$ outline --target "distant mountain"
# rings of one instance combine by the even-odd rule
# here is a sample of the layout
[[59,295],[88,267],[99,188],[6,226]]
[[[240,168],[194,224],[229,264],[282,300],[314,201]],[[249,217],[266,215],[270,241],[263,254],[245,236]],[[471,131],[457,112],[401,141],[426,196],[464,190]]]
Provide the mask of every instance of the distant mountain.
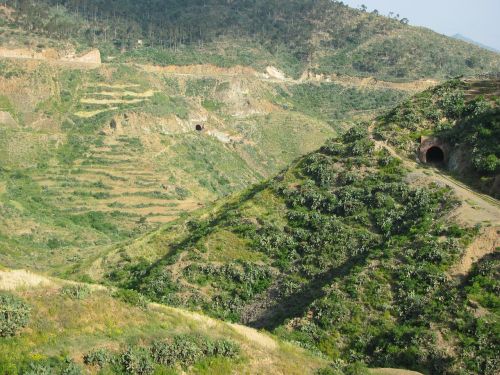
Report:
[[500,50],[494,48],[490,46],[488,46],[474,40],[460,34],[456,34],[452,36],[452,38],[466,42],[470,43],[479,47],[495,52],[500,53]]

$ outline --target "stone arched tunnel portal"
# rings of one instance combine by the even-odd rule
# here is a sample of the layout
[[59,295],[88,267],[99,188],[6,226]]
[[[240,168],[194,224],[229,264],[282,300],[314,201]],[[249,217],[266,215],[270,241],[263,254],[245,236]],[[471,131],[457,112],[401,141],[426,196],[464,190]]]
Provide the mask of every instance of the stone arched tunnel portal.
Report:
[[421,137],[421,144],[419,150],[419,158],[422,163],[431,164],[447,164],[449,157],[449,146],[444,142],[438,138],[434,137]]

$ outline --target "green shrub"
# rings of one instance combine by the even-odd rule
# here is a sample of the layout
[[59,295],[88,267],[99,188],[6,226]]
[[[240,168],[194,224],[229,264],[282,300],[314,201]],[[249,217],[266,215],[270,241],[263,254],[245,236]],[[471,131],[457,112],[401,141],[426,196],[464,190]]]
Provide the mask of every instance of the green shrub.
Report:
[[192,365],[202,358],[204,353],[192,336],[186,335],[181,335],[174,337],[173,342],[160,342],[154,343],[151,350],[154,358],[157,363],[169,366],[180,364],[184,366]]
[[27,364],[25,369],[20,372],[23,375],[82,375],[83,373],[82,368],[69,358],[63,359],[53,357],[42,361],[32,362]]
[[144,309],[147,307],[148,302],[146,298],[141,294],[134,290],[124,289],[118,289],[112,296],[124,302],[137,307]]
[[16,335],[18,332],[28,324],[30,316],[30,307],[21,299],[7,292],[0,292],[0,337],[7,337]]
[[238,345],[234,342],[226,339],[221,339],[216,341],[215,342],[213,348],[211,352],[211,355],[226,357],[233,358],[239,355],[240,349]]
[[21,374],[25,375],[54,375],[53,369],[52,369],[50,365],[46,364],[32,363],[30,363],[28,369]]
[[94,366],[98,366],[102,368],[112,363],[116,356],[107,349],[103,348],[99,348],[83,356],[84,364]]
[[207,337],[203,337],[194,335],[179,335],[168,341],[158,341],[153,343],[150,348],[153,359],[157,363],[169,367],[177,365],[188,366],[192,365],[206,357],[211,357],[216,356],[230,358],[238,357],[239,351],[239,346],[235,343],[226,339],[213,340]]
[[370,374],[365,364],[360,362],[356,362],[352,364],[347,365],[343,363],[339,363],[335,362],[328,367],[320,369],[316,371],[316,375],[366,375]]
[[128,374],[137,375],[145,375],[152,374],[154,370],[154,363],[151,356],[150,352],[146,348],[138,347],[130,347],[122,354],[120,358],[120,362],[122,366],[124,371]]
[[70,298],[78,300],[82,300],[86,298],[91,294],[91,290],[89,286],[82,284],[75,284],[73,285],[65,285],[61,290],[61,295],[66,296]]
[[71,360],[66,360],[64,365],[62,365],[61,373],[59,374],[64,375],[82,375],[83,373],[81,367],[75,363]]

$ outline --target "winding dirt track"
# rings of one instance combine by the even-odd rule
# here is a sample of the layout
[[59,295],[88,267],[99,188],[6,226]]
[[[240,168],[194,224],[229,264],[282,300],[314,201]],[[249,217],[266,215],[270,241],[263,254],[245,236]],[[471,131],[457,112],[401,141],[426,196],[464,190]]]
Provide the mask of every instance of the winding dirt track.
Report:
[[474,264],[485,256],[494,253],[500,246],[500,202],[492,197],[475,191],[463,183],[458,181],[436,168],[422,165],[398,154],[396,150],[383,141],[374,139],[373,134],[374,125],[369,126],[369,134],[370,138],[375,144],[378,149],[384,148],[394,157],[402,161],[404,165],[410,172],[407,178],[409,182],[433,182],[441,186],[447,186],[451,188],[462,203],[460,207],[452,213],[453,219],[462,224],[470,226],[479,225],[483,227],[480,234],[468,248],[459,263],[450,271],[449,276],[456,278],[463,278],[468,274]]

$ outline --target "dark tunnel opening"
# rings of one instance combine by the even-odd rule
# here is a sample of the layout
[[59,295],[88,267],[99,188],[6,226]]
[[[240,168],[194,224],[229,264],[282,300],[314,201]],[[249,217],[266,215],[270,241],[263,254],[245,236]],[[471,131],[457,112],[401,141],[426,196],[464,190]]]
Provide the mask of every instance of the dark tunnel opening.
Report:
[[433,145],[426,153],[426,162],[429,163],[435,164],[439,164],[444,162],[444,153],[442,149],[438,147],[434,146]]

